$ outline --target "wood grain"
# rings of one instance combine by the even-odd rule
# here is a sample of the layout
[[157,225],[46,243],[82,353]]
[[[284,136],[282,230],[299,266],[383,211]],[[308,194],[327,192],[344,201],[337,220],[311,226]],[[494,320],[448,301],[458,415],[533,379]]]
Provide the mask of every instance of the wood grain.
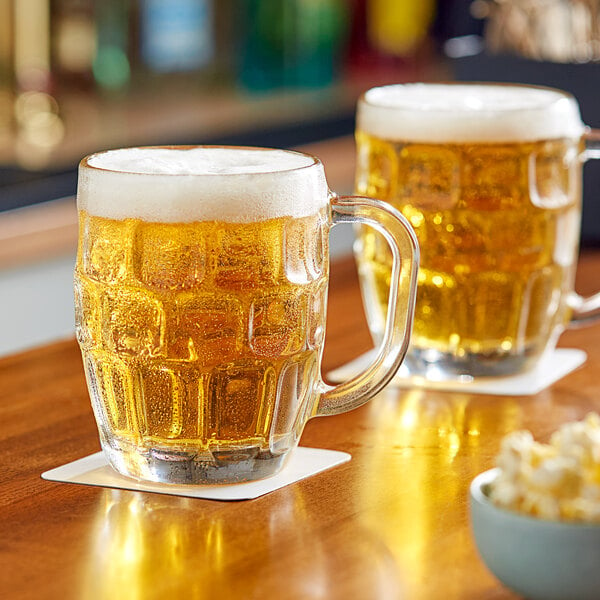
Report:
[[[99,443],[85,385],[79,352],[73,340],[0,359],[0,597],[15,600],[212,598],[359,599],[439,599],[492,600],[516,598],[493,578],[477,556],[468,522],[467,489],[473,476],[491,466],[501,435],[525,427],[544,440],[560,424],[600,409],[600,361],[599,328],[590,327],[564,333],[560,345],[583,347],[589,354],[587,364],[543,392],[531,397],[502,397],[388,388],[365,406],[340,416],[315,419],[307,424],[301,444],[351,452],[351,462],[252,501],[218,502],[48,482],[40,479],[41,472],[97,451]],[[333,264],[324,372],[343,363],[370,347],[352,260]],[[587,253],[577,283],[583,288],[597,286],[600,252]]]

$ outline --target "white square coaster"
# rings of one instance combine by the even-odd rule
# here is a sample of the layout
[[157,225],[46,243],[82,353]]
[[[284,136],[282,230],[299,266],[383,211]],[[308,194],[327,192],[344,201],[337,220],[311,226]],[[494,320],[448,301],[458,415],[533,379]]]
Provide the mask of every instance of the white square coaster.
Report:
[[[496,377],[484,377],[476,378],[470,381],[450,380],[431,380],[420,377],[411,377],[403,373],[402,367],[389,385],[393,387],[403,388],[418,387],[443,391],[458,391],[470,393],[516,396],[533,395],[548,387],[583,364],[587,358],[586,352],[578,349],[568,349],[560,348],[545,356],[536,367],[530,371],[512,376]],[[329,378],[335,382],[345,381],[366,368],[373,361],[375,350],[372,350],[328,374]]]
[[217,500],[238,500],[253,499],[305,478],[351,460],[351,455],[344,452],[303,447],[298,447],[293,452],[284,468],[277,475],[261,480],[236,484],[204,485],[177,485],[143,482],[120,475],[108,463],[103,453],[99,452],[43,473],[41,478],[53,481],[123,489]]

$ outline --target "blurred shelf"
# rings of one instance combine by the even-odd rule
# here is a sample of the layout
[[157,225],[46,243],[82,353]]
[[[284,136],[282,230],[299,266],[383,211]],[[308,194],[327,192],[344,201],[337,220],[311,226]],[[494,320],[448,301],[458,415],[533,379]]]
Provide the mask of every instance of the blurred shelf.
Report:
[[50,149],[37,148],[25,145],[16,137],[0,145],[0,166],[58,171],[66,169],[77,163],[83,155],[103,149],[136,145],[179,143],[206,143],[221,139],[287,127],[352,117],[356,101],[362,89],[359,85],[348,82],[334,85],[324,89],[299,91],[276,91],[266,94],[254,94],[226,87],[199,89],[173,85],[136,91],[121,98],[112,98],[79,93],[73,93],[59,99],[60,113],[64,126],[64,136],[61,142]]
[[119,93],[84,92],[73,89],[55,96],[64,130],[61,142],[47,148],[26,144],[16,134],[0,137],[0,168],[59,171],[67,169],[78,163],[82,156],[102,149],[150,144],[221,143],[239,138],[252,139],[269,132],[296,127],[297,133],[306,128],[305,139],[294,139],[288,146],[331,137],[330,132],[318,125],[343,121],[346,128],[351,127],[357,100],[364,91],[378,85],[420,80],[443,80],[451,78],[447,62],[436,54],[428,54],[403,63],[375,65],[348,72],[336,82],[321,88],[285,88],[256,92],[248,91],[229,79],[197,81],[190,76],[142,81]]

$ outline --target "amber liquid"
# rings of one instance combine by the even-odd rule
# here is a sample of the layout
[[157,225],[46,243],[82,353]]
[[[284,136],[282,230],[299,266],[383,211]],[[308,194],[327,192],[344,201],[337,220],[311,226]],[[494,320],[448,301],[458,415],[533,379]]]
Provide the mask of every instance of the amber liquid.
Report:
[[[80,211],[80,241],[76,271],[77,331],[103,446],[119,453],[119,469],[143,478],[159,479],[140,458],[195,461],[197,469],[209,469],[221,462],[282,455],[293,446],[314,406],[323,341],[328,274],[326,213],[298,219],[287,218],[240,224],[209,222],[165,224],[128,219],[119,221],[92,216]],[[202,480],[206,473],[190,477]]]
[[[542,353],[567,318],[566,295],[572,288],[579,233],[580,191],[579,141],[560,140],[507,144],[418,144],[383,140],[358,132],[358,157],[357,192],[387,201],[403,213],[414,228],[420,244],[421,257],[416,310],[410,355],[446,361],[458,373],[480,367],[483,375],[520,370]],[[392,257],[383,238],[374,230],[361,227],[356,252],[369,323],[376,340],[383,330],[391,270]]]

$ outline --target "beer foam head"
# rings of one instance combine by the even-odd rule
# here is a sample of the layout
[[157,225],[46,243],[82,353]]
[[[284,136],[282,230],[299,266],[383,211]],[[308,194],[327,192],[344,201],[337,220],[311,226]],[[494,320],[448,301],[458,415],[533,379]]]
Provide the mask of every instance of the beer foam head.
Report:
[[217,220],[232,222],[250,222],[285,216],[299,217],[313,214],[328,203],[328,190],[322,165],[315,157],[292,151],[252,148],[208,147],[154,147],[121,149],[98,153],[83,159],[79,171],[78,194],[78,207],[93,215],[116,219],[134,218],[157,222],[183,222]]
[[369,90],[359,101],[357,119],[357,129],[385,139],[438,143],[484,142],[497,143],[580,137],[584,130],[577,103],[573,97],[555,89],[527,86],[492,84],[435,84],[415,83],[379,87]]

